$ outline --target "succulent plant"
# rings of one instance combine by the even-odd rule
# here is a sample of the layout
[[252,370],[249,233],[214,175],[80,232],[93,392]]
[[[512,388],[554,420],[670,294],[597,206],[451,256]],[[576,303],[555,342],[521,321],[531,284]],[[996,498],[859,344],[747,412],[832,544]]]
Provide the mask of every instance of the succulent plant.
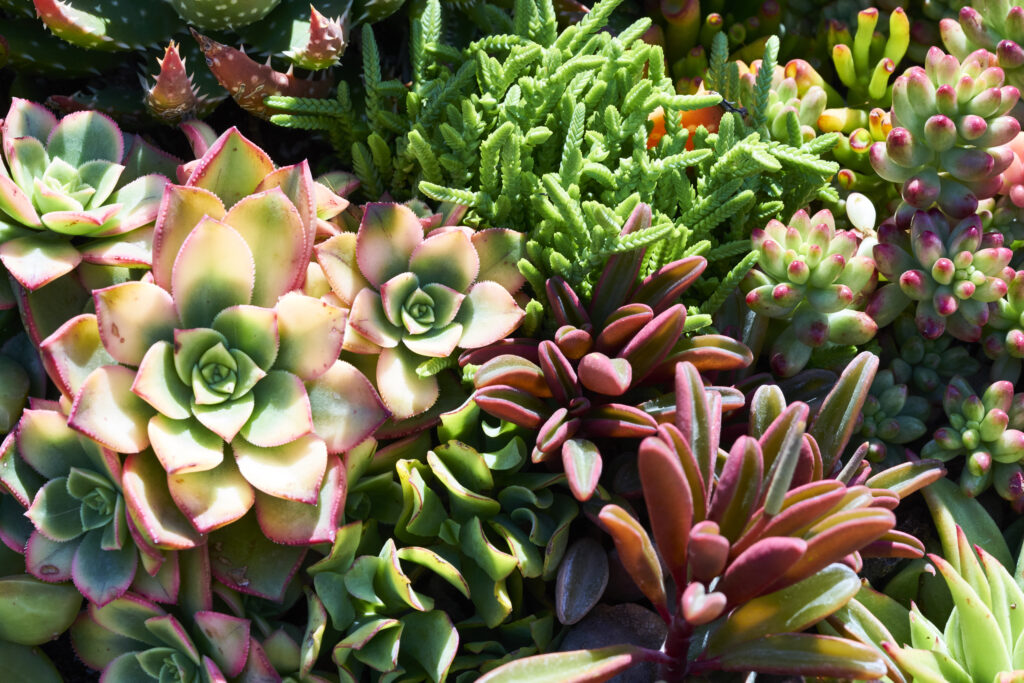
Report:
[[906,384],[897,383],[892,369],[884,369],[876,375],[862,411],[862,420],[859,427],[859,437],[866,439],[869,444],[867,459],[876,463],[884,461],[891,464],[902,462],[901,446],[913,442],[925,434],[927,430],[926,422],[930,415],[931,407],[927,399],[919,396],[908,395],[909,390]]
[[1007,282],[1007,291],[1004,297],[989,304],[990,314],[987,323],[987,333],[982,342],[986,355],[994,361],[991,372],[993,379],[1003,379],[1015,382],[1019,379],[1021,371],[1021,360],[1024,356],[1024,271],[1017,271]]
[[[598,519],[612,536],[624,567],[670,628],[661,652],[630,646],[543,655],[509,663],[485,675],[484,681],[511,681],[557,672],[564,681],[583,681],[617,673],[643,660],[659,664],[658,679],[675,682],[719,670],[860,677],[867,678],[885,673],[880,658],[863,646],[843,639],[797,633],[842,607],[858,590],[859,551],[916,557],[924,551],[918,540],[893,530],[895,518],[889,508],[901,497],[942,475],[933,464],[905,466],[900,474],[889,473],[891,485],[901,481],[898,492],[851,482],[854,470],[847,469],[842,479],[821,478],[833,463],[823,463],[816,439],[806,431],[808,406],[798,402],[786,406],[777,388],[767,387],[753,399],[750,436],[738,437],[720,469],[716,465],[720,427],[719,401],[710,399],[695,367],[683,361],[676,368],[676,410],[674,419],[642,442],[638,456],[639,473],[654,540],[639,522],[618,504],[604,505]],[[812,433],[825,432],[830,446],[844,448],[878,359],[863,353],[842,377],[817,416]],[[661,568],[666,566],[677,588],[671,605]],[[794,600],[804,605],[794,611]]]
[[[856,32],[847,39],[838,41],[832,49],[831,56],[838,78],[847,89],[846,103],[848,108],[858,109],[865,115],[867,109],[877,107],[888,108],[891,103],[891,88],[887,82],[906,53],[910,40],[910,22],[902,6],[889,13],[888,36],[883,40],[875,40],[875,30],[880,18],[878,9],[871,7],[858,12]],[[846,118],[838,112],[827,112],[826,117],[840,115],[836,118]],[[863,127],[866,123],[858,122],[857,127]],[[826,126],[825,130],[833,129]]]
[[173,172],[175,163],[139,138],[131,138],[127,149],[125,137],[114,122],[97,112],[78,112],[59,120],[42,106],[15,97],[4,121],[2,132],[6,167],[0,168],[0,205],[4,221],[0,242],[0,260],[11,275],[27,290],[36,290],[75,269],[82,262],[122,266],[148,266],[148,255],[131,247],[138,230],[154,222],[167,177],[159,172]]
[[[654,434],[658,422],[640,406],[634,390],[671,377],[674,364],[691,357],[702,369],[733,369],[751,364],[752,357],[744,345],[719,334],[685,338],[686,309],[675,300],[699,277],[707,262],[697,255],[666,265],[634,286],[643,254],[641,250],[615,256],[607,265],[588,306],[584,306],[577,295],[561,277],[547,280],[547,295],[557,326],[553,340],[518,340],[461,356],[460,363],[478,365],[474,375],[474,401],[488,414],[538,432],[531,458],[536,462],[560,459],[575,497],[584,501],[594,493],[603,468],[602,454],[594,440],[604,437],[640,438]],[[640,204],[622,229],[628,232],[650,220],[650,208]]]
[[901,184],[902,199],[915,209],[928,209],[936,205],[946,214],[958,219],[974,215],[979,200],[993,196],[1002,186],[1002,173],[1014,159],[1007,145],[1020,131],[1020,124],[1008,113],[1019,100],[1017,87],[1005,85],[1003,71],[994,64],[995,56],[984,50],[976,50],[962,61],[933,47],[928,53],[924,68],[913,66],[895,80],[892,93],[893,128],[882,142],[873,143],[870,152],[871,163],[878,175],[888,181]]
[[788,226],[773,218],[763,230],[754,230],[752,242],[759,255],[759,269],[751,270],[742,283],[748,306],[759,314],[787,321],[787,325],[777,338],[771,350],[772,370],[783,377],[791,376],[806,366],[813,349],[829,343],[846,344],[863,344],[874,336],[878,327],[870,316],[855,308],[875,285],[875,264],[869,253],[874,240],[861,240],[851,231],[836,231],[834,218],[829,210],[821,210],[812,217],[802,210],[793,215]]
[[1024,394],[1014,394],[1012,382],[1001,381],[991,384],[979,398],[968,382],[961,377],[954,377],[949,383],[942,403],[949,423],[934,432],[932,439],[922,449],[921,456],[946,461],[958,456],[966,456],[966,463],[960,478],[961,489],[968,495],[975,496],[993,485],[999,495],[1024,509],[1024,431]]
[[[276,170],[265,153],[232,129],[216,140],[192,169],[185,185],[168,185],[154,239],[152,280],[119,284],[94,292],[95,313],[74,317],[40,345],[51,376],[72,405],[67,424],[115,452],[129,454],[124,464],[125,500],[150,543],[182,547],[197,543],[197,535],[239,519],[254,503],[265,534],[285,544],[331,540],[343,492],[338,483],[338,456],[370,435],[388,415],[370,384],[355,367],[337,359],[342,343],[346,311],[294,291],[304,280],[314,237],[314,184],[305,163]],[[182,512],[189,521],[184,530],[170,528]]]
[[523,278],[514,268],[514,255],[521,250],[522,235],[509,230],[493,229],[477,232],[465,227],[440,227],[426,235],[424,226],[411,209],[400,204],[367,204],[358,232],[340,234],[316,246],[317,258],[338,300],[351,307],[345,330],[345,349],[356,353],[376,355],[376,381],[383,400],[396,419],[412,417],[430,408],[438,400],[438,378],[417,372],[423,362],[450,357],[456,349],[474,349],[495,343],[514,331],[525,314],[511,295],[523,285]]
[[945,18],[940,21],[940,31],[943,42],[951,54],[962,60],[973,51],[980,49],[987,50],[996,56],[996,63],[1004,72],[1007,83],[1020,88],[1024,83],[1024,49],[1021,45],[1024,40],[1024,17],[1022,8],[1006,0],[974,0],[969,5],[961,8],[957,19]]
[[914,393],[926,397],[932,403],[939,403],[949,380],[958,374],[969,377],[977,373],[982,366],[971,354],[967,347],[956,343],[952,337],[942,336],[934,340],[923,337],[919,332],[911,315],[902,314],[886,327],[886,333],[880,336],[880,354],[888,368],[892,370],[894,381],[898,384],[905,384]]
[[[774,70],[766,113],[768,128],[773,138],[797,145],[814,138],[820,130],[818,125],[819,117],[825,112],[830,95],[812,79],[806,78],[801,71],[811,68],[795,60],[784,68],[778,65]],[[761,60],[755,60],[746,71],[741,74],[742,103],[749,108],[754,106],[757,86],[757,74],[760,68]],[[799,136],[793,136],[792,131],[799,130]]]
[[1013,252],[1004,246],[1002,234],[995,232],[983,233],[980,216],[967,217],[954,224],[937,209],[926,211],[900,211],[893,220],[882,224],[879,230],[879,243],[873,247],[873,254],[879,271],[888,281],[874,296],[866,311],[880,324],[887,324],[912,301],[916,301],[915,322],[921,335],[927,339],[936,339],[946,332],[960,340],[972,342],[981,340],[983,326],[989,318],[989,303],[997,301],[1006,294],[1008,281],[1013,272],[1007,268]]

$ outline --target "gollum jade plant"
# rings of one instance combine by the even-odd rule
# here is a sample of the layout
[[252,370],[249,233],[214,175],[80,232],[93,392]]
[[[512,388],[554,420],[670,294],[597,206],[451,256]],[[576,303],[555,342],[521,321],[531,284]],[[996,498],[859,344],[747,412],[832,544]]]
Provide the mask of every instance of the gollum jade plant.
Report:
[[457,349],[473,349],[493,344],[513,332],[525,314],[512,296],[525,282],[514,266],[522,249],[522,234],[503,229],[475,230],[456,226],[443,226],[425,235],[424,225],[411,209],[401,204],[382,203],[365,205],[358,233],[342,233],[316,246],[317,257],[339,305],[351,307],[344,330],[344,350],[376,357],[375,375],[378,390],[392,415],[399,420],[423,413],[438,401],[439,388],[436,376],[428,370],[432,359],[449,359]]
[[[797,401],[787,406],[778,387],[764,386],[752,399],[749,435],[739,436],[723,460],[720,455],[721,416],[692,363],[677,364],[675,417],[642,442],[638,454],[639,473],[653,537],[626,508],[606,503],[597,516],[610,535],[627,572],[669,626],[667,638],[660,652],[628,645],[537,656],[509,663],[486,674],[481,681],[598,681],[646,660],[659,664],[658,681],[685,681],[717,671],[756,672],[872,679],[886,673],[880,656],[865,645],[837,637],[800,633],[845,605],[860,589],[861,556],[920,557],[925,549],[917,539],[894,529],[896,518],[892,511],[903,497],[942,476],[942,469],[934,462],[909,463],[871,478],[862,460],[854,459],[835,475],[837,457],[846,444],[878,364],[877,357],[864,352],[850,364],[808,427],[808,406]],[[663,566],[669,571],[676,588],[674,594],[665,587]]]
[[[142,281],[126,282],[93,292],[95,312],[74,317],[40,344],[49,374],[70,404],[68,425],[108,449],[125,455],[122,478],[125,502],[134,523],[148,543],[167,548],[189,548],[201,543],[201,535],[238,520],[254,506],[262,533],[277,543],[300,544],[333,540],[344,496],[342,464],[338,456],[368,437],[389,415],[367,379],[354,366],[339,360],[347,311],[295,291],[304,281],[316,231],[315,187],[305,162],[278,170],[263,151],[232,129],[218,138],[188,170],[186,183],[166,187],[155,229],[152,272]],[[235,534],[259,533],[248,523]]]

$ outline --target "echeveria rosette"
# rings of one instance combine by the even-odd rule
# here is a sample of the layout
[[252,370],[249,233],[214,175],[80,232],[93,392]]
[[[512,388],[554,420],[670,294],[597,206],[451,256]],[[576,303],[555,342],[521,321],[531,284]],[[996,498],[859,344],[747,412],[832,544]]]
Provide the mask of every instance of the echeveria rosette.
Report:
[[515,330],[525,313],[511,296],[523,283],[517,271],[501,267],[511,245],[518,245],[521,235],[501,228],[477,232],[461,227],[441,227],[424,236],[424,226],[411,209],[401,204],[378,203],[365,206],[358,234],[343,233],[316,246],[317,258],[338,299],[351,307],[345,334],[345,351],[377,355],[376,384],[382,398],[396,420],[422,414],[436,402],[439,392],[436,376],[420,376],[416,369],[430,358],[448,358],[458,349],[475,349],[499,341]]
[[934,210],[898,212],[895,221],[888,221],[879,228],[879,244],[874,246],[873,253],[879,272],[890,282],[877,291],[867,309],[879,324],[887,324],[912,301],[916,302],[915,321],[920,334],[927,339],[936,339],[946,332],[962,341],[973,342],[981,340],[982,328],[989,319],[989,303],[997,301],[1007,293],[1007,282],[1013,273],[1008,267],[1013,251],[1003,246],[1003,235],[995,232],[983,233],[980,217],[976,215],[965,218],[954,224],[939,211]]
[[156,173],[142,174],[142,169],[131,161],[122,132],[112,120],[99,112],[87,111],[73,113],[60,120],[42,106],[15,97],[2,125],[3,149],[7,165],[0,164],[0,260],[15,279],[28,290],[35,290],[74,270],[83,260],[106,265],[149,265],[148,254],[135,249],[117,251],[117,244],[130,238],[121,237],[154,222],[167,177]]
[[991,486],[1004,498],[1012,502],[1017,509],[1024,509],[1024,430],[1024,394],[1014,394],[1013,384],[1007,381],[999,381],[990,385],[980,398],[966,380],[958,376],[950,381],[943,399],[943,407],[948,419],[948,424],[935,431],[932,439],[922,449],[921,456],[946,461],[958,456],[965,456],[967,461],[960,476],[960,487],[966,495],[975,496]]
[[892,128],[884,142],[873,143],[870,152],[871,164],[878,175],[888,181],[900,184],[903,201],[917,209],[928,209],[936,205],[945,213],[956,218],[968,217],[977,210],[978,200],[994,196],[1002,185],[1002,173],[1013,162],[1013,153],[1007,145],[1020,131],[1020,124],[1009,112],[1020,98],[1017,87],[1004,85],[1004,73],[995,63],[997,57],[985,50],[977,50],[961,61],[933,46],[928,52],[924,67],[912,67],[894,81],[892,93]]
[[829,343],[862,344],[873,338],[878,326],[869,315],[855,308],[874,287],[876,280],[874,261],[869,253],[874,240],[860,240],[853,231],[836,231],[834,218],[829,210],[821,210],[812,217],[802,210],[794,214],[788,226],[773,218],[763,230],[757,229],[752,234],[753,247],[759,252],[758,269],[751,270],[743,280],[747,305],[757,313],[768,317],[786,320],[787,324],[774,343],[771,353],[772,369],[781,376],[791,376],[806,366],[813,349]]
[[16,430],[4,443],[0,456],[0,480],[20,503],[27,508],[25,514],[35,528],[24,547],[26,571],[46,582],[72,581],[77,589],[93,603],[103,605],[125,593],[133,584],[136,591],[158,602],[172,602],[177,598],[179,580],[177,559],[149,545],[141,536],[127,514],[121,483],[122,465],[119,456],[69,428],[64,414],[44,402],[36,401],[24,414]]
[[[366,438],[388,416],[370,384],[354,367],[337,359],[342,343],[346,311],[292,290],[303,281],[315,231],[312,180],[305,164],[277,170],[263,152],[232,129],[212,144],[191,172],[187,186],[168,185],[154,239],[152,280],[119,284],[94,292],[95,313],[74,317],[40,345],[49,371],[64,395],[73,399],[68,424],[113,451],[128,454],[124,466],[125,495],[129,510],[156,545],[190,548],[201,534],[239,519],[254,503],[264,534],[282,544],[331,540],[344,493],[337,456]],[[164,518],[177,509],[192,523],[172,530]]]

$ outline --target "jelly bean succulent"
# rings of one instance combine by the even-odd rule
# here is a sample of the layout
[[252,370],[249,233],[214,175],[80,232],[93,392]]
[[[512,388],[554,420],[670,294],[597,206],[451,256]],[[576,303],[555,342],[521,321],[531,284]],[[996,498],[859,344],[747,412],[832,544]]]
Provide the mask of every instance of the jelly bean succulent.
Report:
[[873,462],[902,463],[902,446],[918,439],[927,432],[926,422],[930,415],[931,407],[927,399],[920,396],[909,395],[908,385],[896,382],[892,369],[884,369],[876,375],[862,411],[859,436],[869,441],[869,449],[866,457]]
[[426,234],[424,225],[409,207],[397,204],[382,203],[365,205],[358,233],[343,233],[317,245],[316,256],[337,300],[351,308],[345,327],[345,351],[376,356],[376,382],[382,398],[396,420],[421,414],[437,402],[439,388],[437,377],[419,369],[431,359],[447,359],[458,349],[474,349],[492,344],[508,336],[519,324],[525,314],[512,296],[524,283],[515,266],[515,255],[521,251],[522,235],[513,231],[496,228],[477,232],[467,227],[440,227]]
[[[239,519],[254,505],[265,534],[283,543],[330,540],[344,490],[336,480],[337,456],[369,436],[388,415],[369,382],[351,365],[339,360],[347,311],[294,291],[304,281],[315,229],[315,188],[306,163],[275,170],[265,153],[232,129],[216,140],[193,168],[185,185],[168,185],[154,238],[152,279],[118,284],[93,292],[96,313],[76,316],[41,343],[41,349],[52,377],[71,404],[67,424],[113,451],[126,454],[123,477],[127,506],[148,539],[154,544],[187,547],[199,542],[196,536]],[[303,522],[284,522],[297,514]]]
[[941,336],[936,339],[927,339],[920,334],[912,316],[903,313],[887,327],[886,334],[880,338],[881,356],[893,373],[894,382],[906,385],[913,393],[921,395],[936,405],[940,402],[947,383],[956,375],[971,376],[980,371],[981,365],[971,354],[967,347],[957,343],[951,336]]
[[33,291],[74,270],[83,261],[105,265],[148,266],[148,255],[135,250],[118,250],[118,246],[136,239],[134,232],[154,222],[167,178],[156,171],[175,167],[161,154],[135,137],[127,148],[125,136],[114,122],[98,112],[78,112],[59,120],[42,106],[15,97],[1,127],[6,165],[0,164],[0,260],[9,273],[25,288]]
[[[628,573],[668,625],[668,635],[660,652],[628,645],[537,656],[504,665],[484,676],[485,681],[527,680],[528,676],[557,671],[565,681],[585,681],[620,672],[644,660],[658,663],[658,680],[681,681],[720,670],[871,678],[885,673],[881,658],[865,646],[846,639],[798,633],[842,607],[859,590],[860,553],[918,557],[924,552],[920,541],[895,530],[892,509],[902,497],[942,475],[934,463],[908,465],[875,488],[863,468],[845,469],[839,479],[822,477],[836,465],[828,453],[844,448],[878,362],[871,354],[861,354],[839,380],[808,431],[808,406],[798,402],[786,406],[777,387],[764,387],[751,406],[750,435],[738,437],[719,468],[720,403],[708,397],[696,368],[685,361],[676,366],[676,410],[673,420],[642,442],[637,457],[651,534],[622,506],[607,503],[598,515]],[[674,597],[665,589],[664,565],[676,586]],[[823,435],[821,451],[814,434]]]
[[1005,379],[1015,383],[1019,378],[1021,371],[1021,360],[1024,356],[1024,271],[1016,271],[1011,278],[1007,280],[1007,291],[1004,297],[990,304],[990,313],[983,342],[986,355],[994,361],[991,372],[994,379]]
[[873,338],[878,326],[869,315],[855,308],[873,288],[876,280],[874,259],[870,256],[873,240],[860,240],[853,231],[836,231],[834,218],[829,210],[823,210],[811,216],[802,210],[793,215],[788,226],[773,218],[763,230],[754,230],[752,242],[759,255],[759,269],[751,270],[742,283],[748,306],[758,314],[787,321],[771,350],[772,369],[781,376],[791,376],[806,366],[813,349],[832,343],[845,344],[862,344]]
[[1004,84],[1004,71],[994,64],[995,56],[985,50],[976,50],[962,61],[933,47],[928,53],[924,67],[913,66],[895,80],[892,92],[892,128],[884,142],[874,142],[870,152],[871,163],[877,174],[886,180],[900,184],[903,200],[916,209],[928,209],[936,205],[945,213],[956,218],[970,217],[977,210],[978,200],[993,196],[1002,186],[1002,172],[1012,163],[1013,155],[1007,145],[1020,132],[1020,124],[1008,113],[1019,100],[1017,87]]
[[1024,508],[1024,431],[1024,394],[1014,394],[1013,384],[1007,381],[993,382],[980,397],[964,378],[958,376],[949,381],[942,404],[949,423],[936,431],[921,452],[922,456],[947,461],[960,455],[967,459],[960,478],[961,489],[968,495],[977,495],[992,485],[1002,497]]
[[880,324],[887,324],[912,301],[916,302],[915,323],[922,336],[928,339],[936,339],[946,332],[960,340],[972,342],[981,340],[983,326],[989,318],[989,304],[1005,296],[1012,271],[1008,267],[1013,251],[1003,246],[1003,236],[996,232],[983,232],[980,217],[970,216],[955,223],[936,209],[926,211],[901,211],[894,221],[888,221],[879,228],[879,243],[873,247],[873,254],[879,271],[889,282],[878,290],[867,310]]
[[1005,0],[975,0],[968,6],[961,8],[957,18],[943,18],[940,22],[941,37],[948,51],[961,60],[976,49],[984,49],[995,54],[995,62],[1004,72],[1007,83],[1019,88],[1024,84],[1024,48],[1021,44],[1024,40],[1024,8]]

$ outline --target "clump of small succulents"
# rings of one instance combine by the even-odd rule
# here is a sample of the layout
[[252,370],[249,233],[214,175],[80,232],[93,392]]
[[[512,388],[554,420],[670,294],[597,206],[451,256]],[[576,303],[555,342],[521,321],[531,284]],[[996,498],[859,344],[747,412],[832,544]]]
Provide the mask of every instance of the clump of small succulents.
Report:
[[926,423],[930,415],[931,407],[927,399],[920,396],[909,395],[908,385],[896,382],[893,369],[885,369],[877,374],[863,408],[859,435],[868,441],[869,449],[866,457],[873,462],[887,461],[894,464],[901,461],[902,446],[917,440],[927,432]]

